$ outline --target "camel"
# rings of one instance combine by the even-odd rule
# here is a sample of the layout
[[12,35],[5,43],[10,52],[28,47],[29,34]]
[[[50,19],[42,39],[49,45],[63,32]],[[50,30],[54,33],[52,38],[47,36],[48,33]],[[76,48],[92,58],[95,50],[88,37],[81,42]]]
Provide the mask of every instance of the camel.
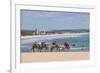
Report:
[[57,52],[59,48],[62,48],[55,42],[53,42],[51,47],[51,51],[53,51],[54,48],[57,48]]
[[62,48],[64,48],[62,50],[66,49],[69,50],[70,48],[69,44],[66,42],[65,42]]
[[[53,42],[50,48],[51,48],[51,53],[55,47],[57,50],[58,51],[63,51],[65,49],[69,50],[70,48],[69,44],[66,42],[65,42],[63,46],[60,45],[55,42],[57,41]],[[45,42],[41,42],[41,44],[36,44],[36,43],[32,45],[32,49],[34,53],[36,48],[37,49],[38,49],[39,52],[43,52],[42,51],[45,47],[45,53],[47,49],[48,51],[49,47],[46,43],[45,45]]]
[[47,49],[48,51],[49,46],[48,48],[47,44],[44,43],[46,42],[41,42],[41,44],[40,49],[41,47],[40,53],[44,47],[46,52]]
[[70,49],[70,47],[68,43],[66,42],[65,41],[64,45],[66,49]]
[[37,44],[33,44],[32,46],[32,50],[34,53],[35,50],[33,49],[37,48]]
[[69,50],[70,48],[69,44],[66,42],[65,42],[63,46],[61,45],[59,45],[55,42],[54,42],[51,47],[51,51],[53,51],[54,48],[57,48],[57,51],[63,51],[65,49]]
[[40,44],[36,44],[36,43],[32,45],[32,49],[34,53],[36,51],[33,49],[37,48],[40,53],[44,47],[47,51],[48,47],[46,43],[45,45],[45,42],[41,42],[41,46]]

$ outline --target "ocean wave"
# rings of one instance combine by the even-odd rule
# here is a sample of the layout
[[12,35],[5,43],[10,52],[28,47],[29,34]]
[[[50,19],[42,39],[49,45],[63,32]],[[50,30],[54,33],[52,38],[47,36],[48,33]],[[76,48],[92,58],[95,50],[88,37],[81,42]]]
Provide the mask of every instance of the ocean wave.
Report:
[[24,44],[30,42],[31,43],[35,42],[39,42],[47,40],[59,39],[63,38],[67,38],[80,37],[85,36],[90,34],[88,33],[84,33],[86,34],[73,34],[67,35],[69,34],[65,35],[66,34],[62,35],[57,35],[59,36],[55,35],[54,36],[50,36],[42,37],[44,36],[40,37],[36,37],[26,38],[23,38],[25,39],[21,38],[21,44]]

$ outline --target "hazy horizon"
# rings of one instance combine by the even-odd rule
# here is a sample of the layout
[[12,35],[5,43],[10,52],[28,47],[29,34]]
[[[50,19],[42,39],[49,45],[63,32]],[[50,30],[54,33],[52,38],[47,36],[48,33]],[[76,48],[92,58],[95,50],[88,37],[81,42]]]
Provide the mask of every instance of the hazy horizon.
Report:
[[[46,30],[49,31],[60,30],[90,30],[88,29],[56,29],[52,30]],[[20,29],[22,30],[26,30],[33,31],[33,29]],[[42,31],[41,29],[40,31]],[[35,29],[34,28],[34,30],[35,30]],[[37,28],[37,30],[38,30],[38,29]]]

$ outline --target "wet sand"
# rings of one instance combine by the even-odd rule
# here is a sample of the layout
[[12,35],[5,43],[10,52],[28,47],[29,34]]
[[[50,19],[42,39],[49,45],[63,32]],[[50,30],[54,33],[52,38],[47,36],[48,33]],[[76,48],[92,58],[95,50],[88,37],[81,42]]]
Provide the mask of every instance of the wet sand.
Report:
[[89,59],[89,52],[41,52],[43,53],[35,52],[36,53],[31,52],[29,53],[21,53],[21,63],[25,63],[38,62],[42,62],[55,61],[62,61],[75,60],[85,60]]

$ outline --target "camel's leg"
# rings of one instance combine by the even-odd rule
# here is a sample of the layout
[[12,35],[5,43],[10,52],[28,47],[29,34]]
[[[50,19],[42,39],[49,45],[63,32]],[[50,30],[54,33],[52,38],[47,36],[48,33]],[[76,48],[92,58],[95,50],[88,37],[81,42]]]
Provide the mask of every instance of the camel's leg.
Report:
[[41,48],[37,48],[38,50],[39,53],[41,49]]
[[56,50],[56,51],[60,51],[58,47]]
[[51,52],[53,52],[53,48],[51,48]]
[[40,52],[42,52],[42,48],[40,48]]
[[35,52],[33,47],[32,50],[34,52]]
[[45,51],[47,52],[49,50],[48,46]]

